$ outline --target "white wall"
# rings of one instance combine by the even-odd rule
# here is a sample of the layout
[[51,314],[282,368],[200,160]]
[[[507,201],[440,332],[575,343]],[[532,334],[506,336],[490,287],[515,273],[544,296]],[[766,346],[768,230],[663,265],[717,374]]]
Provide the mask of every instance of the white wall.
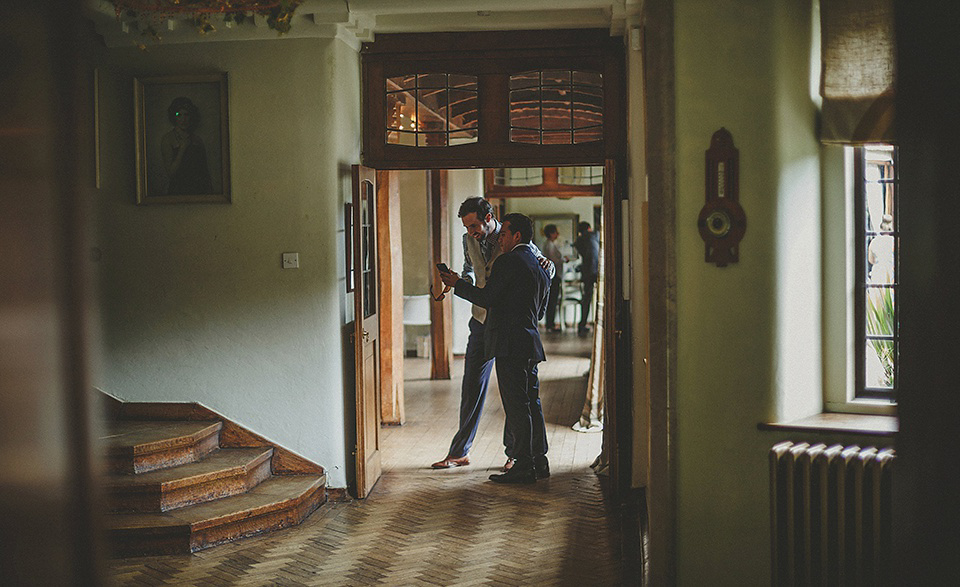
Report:
[[[359,56],[341,41],[329,39],[286,39],[274,41],[206,43],[194,45],[154,45],[144,53],[133,48],[104,50],[100,64],[103,183],[97,201],[99,265],[104,363],[96,386],[126,401],[197,401],[327,468],[331,487],[346,486],[345,420],[353,390],[346,390],[341,341],[342,326],[352,318],[352,299],[344,291],[343,240],[343,204],[350,191],[350,165],[359,161],[360,131]],[[136,75],[184,74],[211,71],[228,72],[233,204],[135,206],[132,78]],[[281,270],[281,252],[300,252],[300,270]]]
[[[466,198],[484,196],[483,181],[483,170],[479,169],[449,170],[448,180],[449,212],[448,224],[450,228],[450,243],[451,259],[447,261],[448,265],[459,273],[463,267],[464,259],[462,240],[465,230],[458,214],[460,205]],[[469,321],[471,317],[471,305],[468,301],[453,295],[453,340],[452,345],[454,354],[461,354],[465,353],[469,331]]]
[[[820,410],[822,378],[821,356],[819,151],[814,133],[816,111],[809,94],[810,5],[784,0],[760,3],[743,0],[719,3],[708,0],[676,0],[676,30],[677,298],[677,563],[680,585],[755,585],[768,583],[769,535],[766,452],[777,439],[756,429],[758,422],[809,415]],[[714,132],[723,126],[731,132],[740,154],[740,202],[747,215],[747,232],[740,246],[740,261],[722,269],[704,262],[704,245],[695,226],[704,200],[704,153]]]

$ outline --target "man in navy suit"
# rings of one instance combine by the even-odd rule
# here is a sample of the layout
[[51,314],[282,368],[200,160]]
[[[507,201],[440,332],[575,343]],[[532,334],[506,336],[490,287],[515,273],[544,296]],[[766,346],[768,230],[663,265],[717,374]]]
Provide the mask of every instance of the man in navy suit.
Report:
[[454,272],[441,273],[441,279],[446,285],[453,286],[455,294],[488,310],[485,333],[485,352],[488,357],[495,357],[501,396],[506,414],[506,425],[514,438],[516,463],[506,473],[489,477],[497,483],[534,483],[537,479],[549,477],[549,466],[546,458],[547,444],[544,420],[539,395],[538,365],[545,357],[538,329],[538,322],[544,315],[550,284],[548,273],[541,266],[530,244],[533,232],[532,220],[521,214],[509,214],[503,217],[499,240],[502,252],[494,263],[485,287],[479,288],[461,278]]

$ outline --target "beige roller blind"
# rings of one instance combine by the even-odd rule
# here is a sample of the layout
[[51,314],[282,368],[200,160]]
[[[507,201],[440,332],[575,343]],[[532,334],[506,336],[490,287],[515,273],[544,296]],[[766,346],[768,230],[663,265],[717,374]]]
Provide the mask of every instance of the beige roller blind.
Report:
[[895,62],[895,48],[892,0],[821,0],[821,37],[822,61],[821,94],[823,98],[821,140],[825,142],[846,143],[893,142]]

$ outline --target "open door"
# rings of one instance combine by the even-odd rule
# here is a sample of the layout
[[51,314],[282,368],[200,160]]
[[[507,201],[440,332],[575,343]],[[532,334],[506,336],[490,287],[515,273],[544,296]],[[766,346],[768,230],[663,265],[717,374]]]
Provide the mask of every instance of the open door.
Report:
[[361,498],[366,496],[381,476],[380,433],[380,371],[379,328],[376,229],[377,212],[376,208],[377,196],[375,170],[355,164],[352,169],[353,185],[353,248],[356,253],[356,267],[353,273],[354,282],[356,397],[356,497]]
[[605,162],[603,186],[604,223],[603,227],[604,267],[603,314],[604,410],[604,451],[608,456],[614,492],[621,500],[628,493],[631,485],[632,441],[632,373],[631,328],[629,308],[629,246],[625,238],[625,191],[622,182],[622,167],[620,161],[609,159]]

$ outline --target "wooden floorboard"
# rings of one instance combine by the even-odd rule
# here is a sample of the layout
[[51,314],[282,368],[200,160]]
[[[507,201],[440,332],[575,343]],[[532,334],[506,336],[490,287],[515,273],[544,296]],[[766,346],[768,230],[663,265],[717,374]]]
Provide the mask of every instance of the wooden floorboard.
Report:
[[589,341],[568,333],[544,336],[548,360],[540,366],[542,401],[546,420],[552,476],[531,486],[501,486],[488,481],[488,475],[497,472],[505,459],[502,442],[503,412],[494,375],[469,467],[435,471],[428,465],[444,456],[457,425],[462,358],[455,359],[451,381],[430,381],[427,359],[407,359],[404,366],[407,424],[382,429],[383,477],[364,501],[329,502],[297,527],[205,550],[194,554],[110,560],[109,571],[116,585],[355,586],[359,585],[452,586],[629,585],[620,575],[618,523],[600,478],[588,467],[599,453],[603,434],[572,431],[583,404],[589,360]]

